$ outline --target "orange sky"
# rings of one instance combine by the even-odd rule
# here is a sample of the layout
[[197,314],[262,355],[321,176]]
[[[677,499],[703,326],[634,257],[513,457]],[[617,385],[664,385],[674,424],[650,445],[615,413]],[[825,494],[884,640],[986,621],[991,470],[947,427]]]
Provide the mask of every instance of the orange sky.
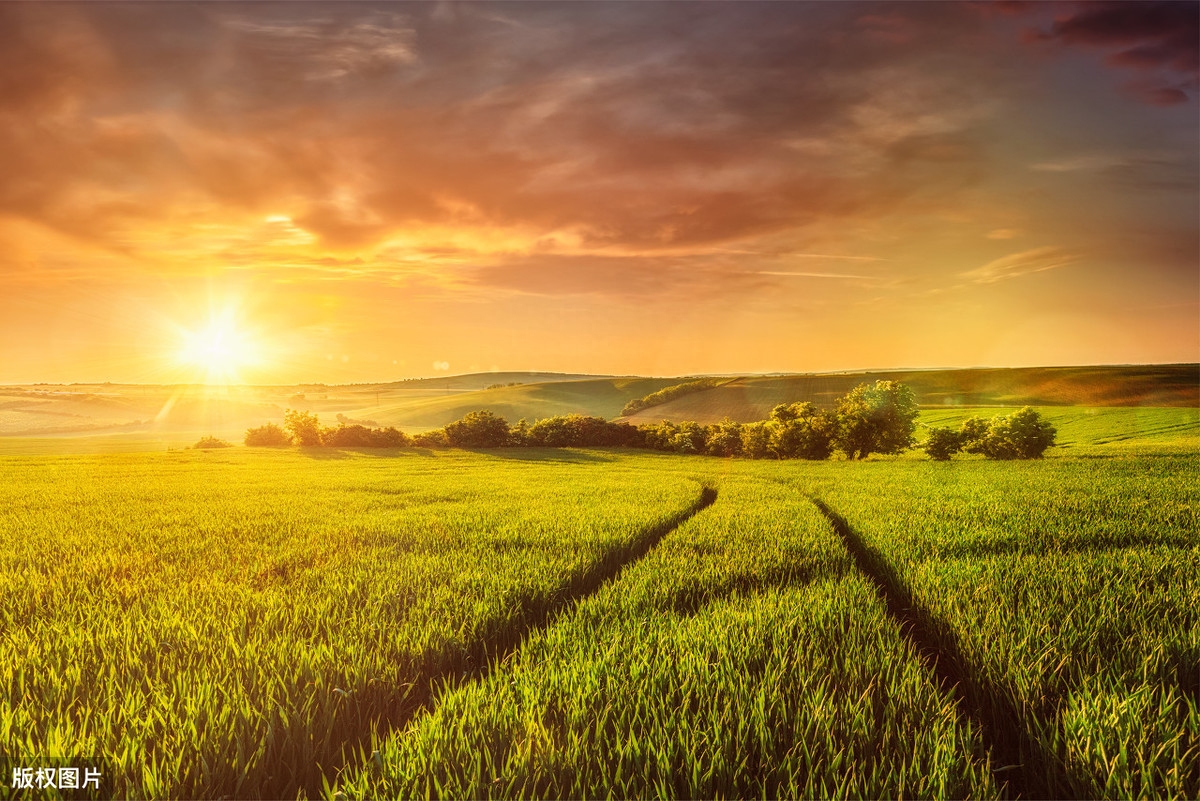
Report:
[[1200,167],[1197,162],[1197,4],[613,4],[0,4],[0,383],[202,381],[201,367],[179,360],[189,336],[218,316],[254,354],[229,371],[234,380],[261,383],[372,381],[493,369],[667,375],[895,367],[1200,361]]

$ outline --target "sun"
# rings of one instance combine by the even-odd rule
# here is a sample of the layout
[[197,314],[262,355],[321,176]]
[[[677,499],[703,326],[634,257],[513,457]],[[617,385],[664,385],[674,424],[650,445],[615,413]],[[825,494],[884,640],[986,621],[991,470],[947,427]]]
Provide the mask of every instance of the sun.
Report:
[[175,358],[180,365],[201,372],[204,383],[220,385],[241,383],[243,370],[254,367],[260,363],[260,348],[252,336],[239,327],[231,314],[227,313],[211,317],[206,327],[198,330],[181,330],[181,346]]

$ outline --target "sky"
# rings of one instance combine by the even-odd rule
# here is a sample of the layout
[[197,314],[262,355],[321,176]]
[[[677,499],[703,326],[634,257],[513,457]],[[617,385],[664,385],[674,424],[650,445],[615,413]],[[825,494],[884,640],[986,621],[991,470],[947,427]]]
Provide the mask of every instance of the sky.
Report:
[[1200,362],[1199,3],[388,3],[297,3],[0,3],[0,383],[145,382],[348,383],[496,369],[674,376],[917,367]]

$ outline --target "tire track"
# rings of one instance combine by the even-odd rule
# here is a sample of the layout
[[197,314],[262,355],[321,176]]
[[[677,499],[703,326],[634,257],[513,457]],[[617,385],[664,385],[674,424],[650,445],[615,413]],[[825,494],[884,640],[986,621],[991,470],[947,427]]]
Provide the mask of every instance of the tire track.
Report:
[[[312,798],[322,797],[327,782],[336,783],[336,776],[352,762],[366,763],[373,733],[401,729],[423,712],[434,708],[441,694],[468,683],[482,680],[520,649],[531,635],[553,624],[560,615],[568,612],[607,583],[618,578],[624,569],[646,556],[664,537],[716,501],[718,492],[711,485],[702,485],[700,497],[689,506],[657,525],[646,528],[627,545],[606,553],[589,569],[574,578],[538,607],[526,609],[517,621],[467,645],[460,654],[453,656],[437,668],[426,672],[401,695],[392,684],[366,688],[356,700],[358,707],[370,711],[348,715],[342,753],[335,763],[323,766],[314,763],[305,775],[288,777],[270,789],[269,797],[294,798],[299,794]],[[294,764],[287,754],[279,754],[286,764]]]
[[880,552],[866,544],[845,520],[820,499],[810,495],[811,500],[827,519],[844,542],[859,569],[875,586],[890,616],[923,663],[936,677],[941,690],[954,701],[960,716],[973,722],[980,731],[985,745],[992,756],[991,768],[997,787],[1010,798],[1069,798],[1086,797],[1057,757],[1046,750],[1032,733],[1031,721],[1004,690],[969,670],[958,639],[947,626],[939,624],[932,614],[913,599],[895,571]]

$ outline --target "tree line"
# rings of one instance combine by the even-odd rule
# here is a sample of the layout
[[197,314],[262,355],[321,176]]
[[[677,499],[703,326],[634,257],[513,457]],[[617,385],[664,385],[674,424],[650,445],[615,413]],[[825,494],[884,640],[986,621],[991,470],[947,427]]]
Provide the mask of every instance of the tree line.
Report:
[[[281,427],[272,423],[246,431],[246,446],[408,447],[498,448],[503,447],[631,447],[679,453],[727,457],[823,460],[838,452],[850,459],[863,459],[872,454],[895,454],[914,446],[918,408],[912,389],[894,380],[859,385],[838,400],[833,408],[821,410],[808,401],[776,405],[767,420],[745,423],[728,420],[706,425],[690,421],[635,425],[578,414],[546,418],[530,423],[523,419],[513,424],[487,410],[475,411],[441,428],[410,436],[393,427],[375,428],[344,422],[335,427],[322,427],[316,414],[288,409]],[[1033,409],[1027,406],[1016,413],[988,420],[975,417],[966,420],[959,431],[932,426],[923,448],[935,460],[947,460],[957,452],[978,453],[994,459],[1039,458],[1054,442],[1056,431]]]

